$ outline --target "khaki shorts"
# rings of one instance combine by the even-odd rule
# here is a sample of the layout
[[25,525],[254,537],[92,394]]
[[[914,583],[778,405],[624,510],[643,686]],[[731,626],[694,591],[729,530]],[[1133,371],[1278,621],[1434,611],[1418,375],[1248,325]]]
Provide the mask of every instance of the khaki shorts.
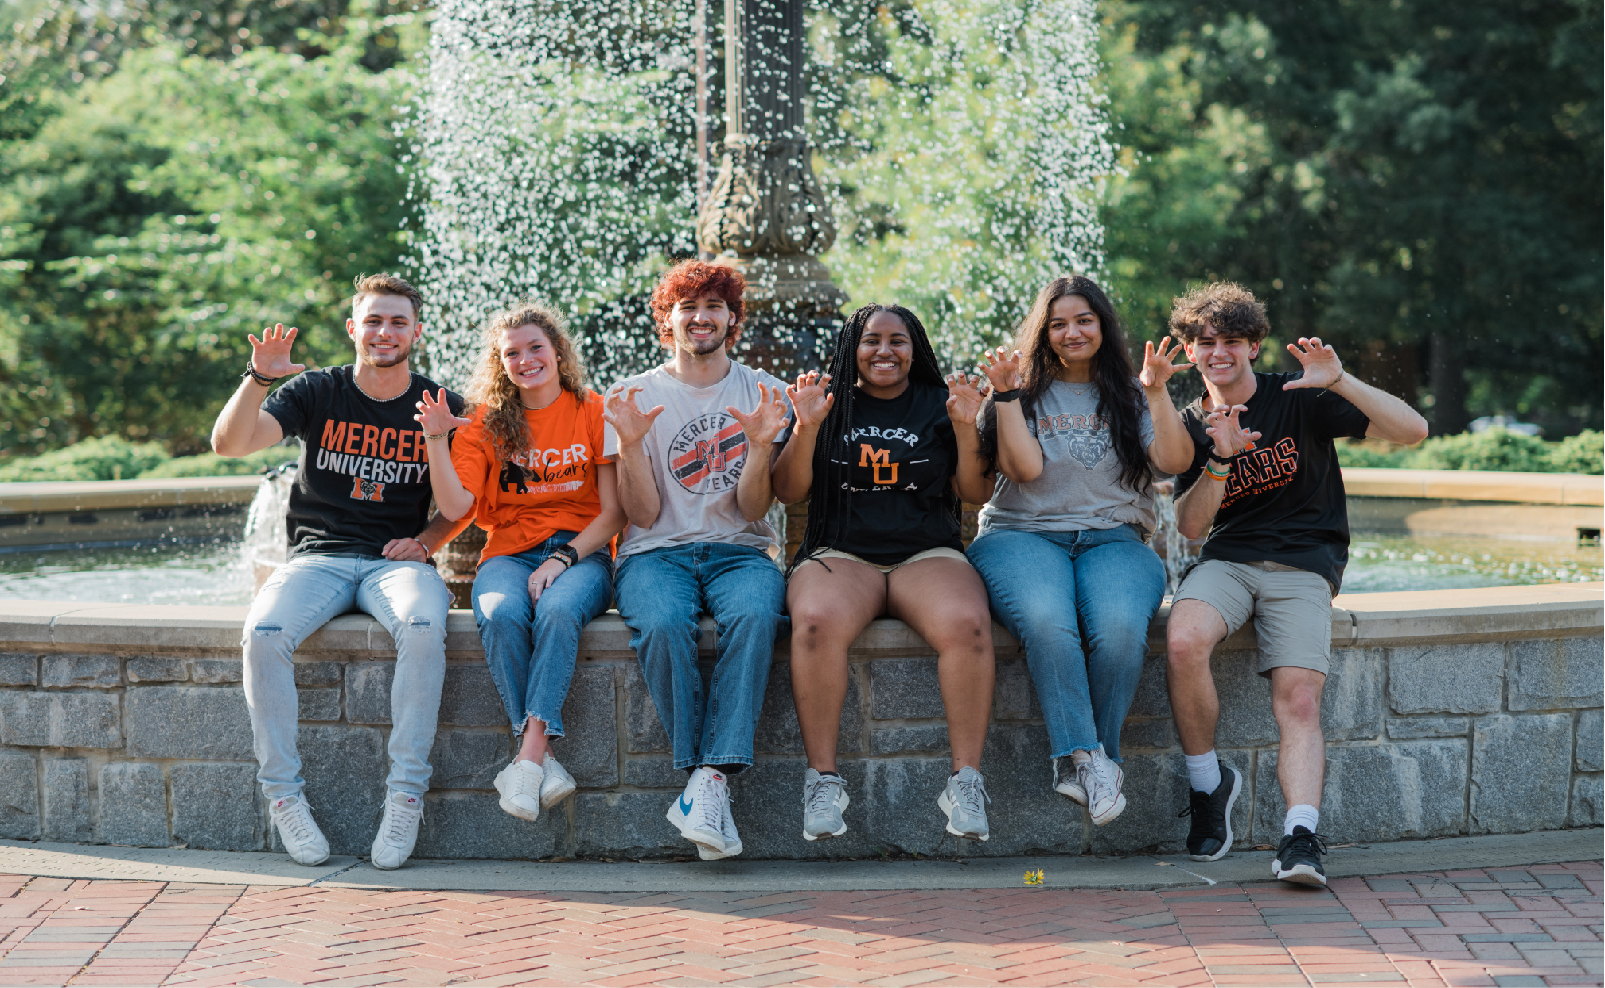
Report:
[[1253,618],[1259,646],[1259,673],[1267,677],[1273,668],[1289,666],[1327,673],[1330,665],[1332,588],[1325,578],[1316,573],[1273,562],[1240,563],[1205,559],[1188,572],[1173,600],[1193,599],[1209,604],[1222,616],[1230,636]]
[[904,566],[930,559],[945,558],[954,559],[969,564],[967,557],[960,551],[945,547],[939,547],[919,552],[895,564],[876,564],[853,554],[833,549],[827,549],[809,558],[806,562],[817,562],[830,559],[842,559],[852,561],[877,570],[884,574],[888,574]]

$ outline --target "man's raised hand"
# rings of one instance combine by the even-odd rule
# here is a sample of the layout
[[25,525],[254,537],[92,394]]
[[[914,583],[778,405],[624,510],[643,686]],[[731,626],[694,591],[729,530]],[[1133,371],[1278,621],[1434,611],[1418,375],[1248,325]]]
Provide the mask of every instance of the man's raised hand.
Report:
[[1185,347],[1180,342],[1170,349],[1170,336],[1165,336],[1156,347],[1152,341],[1146,342],[1142,368],[1138,378],[1144,388],[1149,388],[1165,386],[1170,378],[1177,372],[1194,366],[1192,362],[1172,363],[1178,352],[1185,357]]
[[419,412],[413,418],[421,424],[426,435],[440,435],[471,424],[471,419],[454,415],[448,405],[445,389],[440,389],[439,394],[433,398],[427,390],[422,393],[420,401],[415,404]]
[[655,420],[665,409],[661,404],[646,412],[640,410],[634,396],[643,389],[637,386],[626,389],[618,386],[605,399],[603,415],[605,421],[613,427],[621,447],[637,445],[643,440]]
[[953,373],[945,377],[949,395],[945,405],[951,421],[958,425],[974,425],[984,399],[989,390],[983,383],[980,376]]
[[798,375],[795,385],[787,385],[786,392],[796,416],[798,428],[816,429],[821,425],[834,403],[834,395],[827,390],[832,379],[831,375],[815,371],[809,371]]
[[247,335],[252,348],[251,367],[263,377],[280,378],[295,375],[305,370],[305,365],[291,362],[291,347],[298,333],[298,329],[293,327],[286,330],[282,324],[276,324],[273,328],[264,331],[260,340],[253,335]]
[[1207,414],[1205,432],[1213,438],[1216,455],[1224,459],[1254,448],[1255,442],[1261,438],[1262,433],[1244,429],[1240,421],[1240,414],[1247,410],[1245,405],[1221,406]]
[[1301,338],[1295,343],[1289,343],[1286,348],[1301,363],[1303,370],[1301,377],[1284,384],[1284,390],[1304,388],[1330,388],[1342,378],[1344,371],[1340,360],[1331,346],[1322,344],[1320,338]]
[[1001,346],[994,349],[983,350],[980,368],[989,381],[993,391],[1017,390],[1022,384],[1021,366],[1024,360],[1018,350],[1009,350]]
[[751,413],[743,413],[733,406],[727,406],[727,412],[733,416],[742,427],[750,444],[769,446],[789,422],[783,391],[777,388],[772,391],[765,385],[759,382],[760,399],[757,406]]

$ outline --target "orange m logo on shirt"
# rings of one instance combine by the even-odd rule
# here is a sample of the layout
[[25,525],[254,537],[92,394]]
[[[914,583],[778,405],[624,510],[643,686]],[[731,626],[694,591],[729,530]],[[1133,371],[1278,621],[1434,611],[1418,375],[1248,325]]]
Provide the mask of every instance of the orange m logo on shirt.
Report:
[[[898,473],[898,464],[890,462],[890,449],[877,450],[867,444],[860,444],[861,454],[860,467],[874,467],[873,482],[878,485],[891,485],[897,483]],[[883,469],[889,473],[883,477]]]

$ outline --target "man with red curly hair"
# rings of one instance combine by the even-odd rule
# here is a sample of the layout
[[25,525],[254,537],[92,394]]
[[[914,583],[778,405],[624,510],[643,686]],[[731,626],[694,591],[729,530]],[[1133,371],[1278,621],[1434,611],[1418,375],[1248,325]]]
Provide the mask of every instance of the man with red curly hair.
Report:
[[[742,276],[732,268],[685,260],[666,273],[650,298],[659,338],[672,357],[662,366],[616,383],[606,397],[604,454],[616,463],[619,496],[629,521],[618,552],[616,596],[658,716],[671,738],[675,766],[691,773],[685,790],[665,815],[706,861],[740,854],[742,847],[731,813],[727,778],[753,763],[753,738],[764,695],[785,592],[776,537],[764,518],[773,500],[770,470],[785,441],[790,420],[784,382],[729,358],[744,315]],[[718,624],[718,653],[712,681],[705,697],[697,659],[700,615],[706,609]]]

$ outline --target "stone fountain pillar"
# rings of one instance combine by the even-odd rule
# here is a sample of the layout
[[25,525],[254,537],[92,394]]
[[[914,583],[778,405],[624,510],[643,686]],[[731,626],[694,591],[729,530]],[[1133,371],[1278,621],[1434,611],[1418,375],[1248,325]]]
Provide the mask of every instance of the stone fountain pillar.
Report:
[[740,269],[747,281],[747,317],[738,351],[742,360],[787,379],[802,369],[820,367],[840,321],[840,306],[847,300],[817,256],[829,249],[837,235],[830,208],[812,170],[804,125],[804,30],[802,0],[725,0],[726,101],[727,133],[720,169],[697,221],[698,245],[715,262]]

